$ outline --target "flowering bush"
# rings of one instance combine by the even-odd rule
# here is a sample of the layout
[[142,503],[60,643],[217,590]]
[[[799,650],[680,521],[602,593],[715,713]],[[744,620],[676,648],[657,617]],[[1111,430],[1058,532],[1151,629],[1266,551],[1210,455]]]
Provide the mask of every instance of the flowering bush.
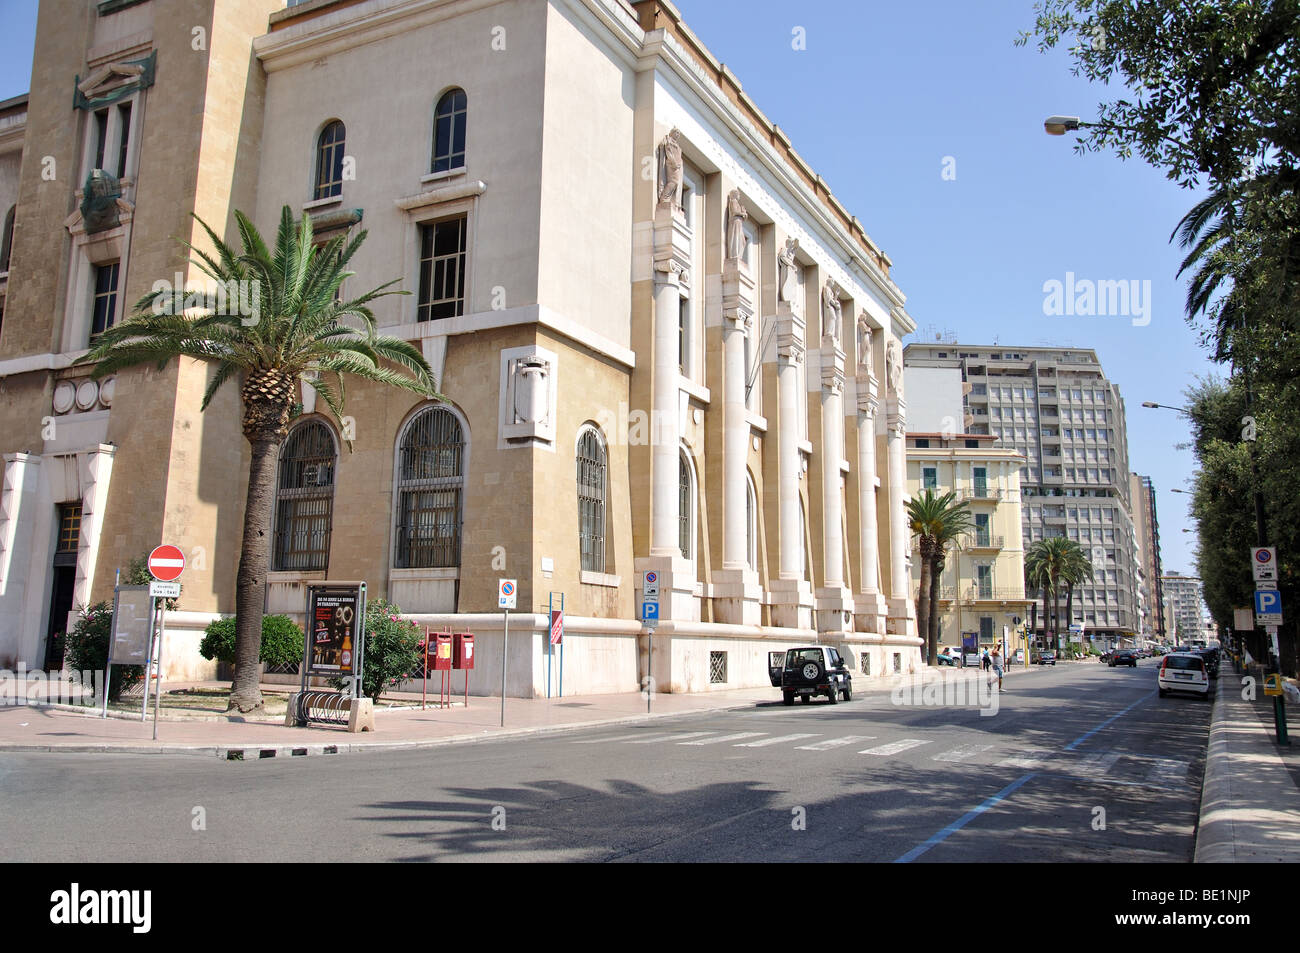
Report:
[[[401,608],[382,599],[376,599],[367,603],[365,628],[366,635],[362,667],[362,694],[377,702],[384,688],[397,684],[421,670],[424,650],[421,630],[414,623],[400,619]],[[337,688],[342,688],[342,679],[331,679],[330,684]]]
[[[76,671],[94,670],[102,672],[107,662],[112,619],[112,605],[107,602],[101,602],[88,607],[83,607],[72,630],[67,636],[66,647],[65,668]],[[110,700],[117,701],[122,691],[139,682],[143,677],[143,666],[114,664],[108,691]]]

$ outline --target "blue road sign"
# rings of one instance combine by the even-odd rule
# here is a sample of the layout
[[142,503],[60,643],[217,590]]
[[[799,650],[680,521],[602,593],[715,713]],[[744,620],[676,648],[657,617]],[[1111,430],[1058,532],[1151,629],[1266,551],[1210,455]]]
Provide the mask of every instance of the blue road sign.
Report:
[[1275,590],[1255,590],[1255,607],[1256,623],[1261,625],[1282,623],[1282,606],[1279,592]]
[[657,620],[659,617],[659,605],[658,601],[646,601],[642,603],[642,615],[641,617],[643,621],[653,619]]

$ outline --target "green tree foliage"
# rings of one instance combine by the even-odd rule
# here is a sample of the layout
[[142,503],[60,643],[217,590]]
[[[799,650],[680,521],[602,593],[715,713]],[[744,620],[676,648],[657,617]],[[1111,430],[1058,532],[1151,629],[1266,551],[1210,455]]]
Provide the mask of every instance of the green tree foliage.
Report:
[[[424,658],[423,636],[418,626],[401,618],[401,608],[380,598],[367,602],[365,648],[362,663],[362,694],[377,702],[384,689],[420,675]],[[341,689],[343,682],[339,679],[330,679],[330,684]]]
[[948,547],[971,528],[969,502],[958,502],[954,491],[938,494],[927,488],[907,502],[907,511],[911,533],[918,537],[921,567],[917,600],[918,632],[925,641],[927,663],[937,665],[939,583]]

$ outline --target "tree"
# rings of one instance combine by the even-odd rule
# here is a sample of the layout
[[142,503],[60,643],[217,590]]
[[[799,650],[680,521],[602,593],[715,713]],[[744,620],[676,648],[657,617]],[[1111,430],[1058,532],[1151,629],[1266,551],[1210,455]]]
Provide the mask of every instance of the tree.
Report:
[[[1063,576],[1068,567],[1070,546],[1079,547],[1062,537],[1051,537],[1032,543],[1025,555],[1026,579],[1034,581],[1035,587],[1043,590],[1044,621],[1045,630],[1053,633],[1054,649],[1060,651],[1060,608],[1059,599]],[[1052,599],[1050,613],[1048,606],[1048,595]]]
[[1300,148],[1300,114],[1293,107],[1300,98],[1300,0],[1142,0],[1038,0],[1034,30],[1018,36],[1017,46],[1036,38],[1041,53],[1068,42],[1073,74],[1110,87],[1126,86],[1133,95],[1098,104],[1095,120],[1082,128],[1077,148],[1081,152],[1112,150],[1125,159],[1135,153],[1185,188],[1207,181],[1213,186],[1235,182],[1246,173],[1296,168]]
[[927,488],[907,502],[907,508],[910,532],[917,537],[921,561],[921,569],[917,599],[918,633],[922,635],[926,648],[926,662],[937,666],[938,624],[938,581],[941,577],[947,547],[961,534],[969,531],[971,524],[969,502],[957,502],[956,493],[950,490],[938,496],[933,489]]
[[1067,627],[1073,623],[1072,613],[1074,588],[1092,579],[1094,571],[1091,563],[1077,542],[1067,540],[1062,560],[1061,580],[1066,587],[1066,601],[1065,618]]
[[219,388],[232,379],[241,380],[242,430],[251,450],[236,596],[236,671],[229,706],[244,713],[262,707],[258,670],[276,465],[296,399],[299,380],[310,374],[313,388],[336,418],[342,419],[346,376],[408,390],[428,399],[441,399],[420,349],[406,341],[378,334],[370,303],[384,296],[407,293],[390,288],[394,280],[349,301],[335,299],[345,279],[353,275],[346,267],[368,234],[363,231],[350,241],[338,236],[317,248],[309,215],[296,227],[290,206],[283,206],[274,249],[268,248],[255,226],[242,212],[235,213],[243,250],[238,254],[196,216],[214,248],[214,255],[187,243],[195,268],[223,288],[239,292],[198,303],[182,289],[156,289],[137,302],[131,318],[104,331],[80,362],[93,362],[96,378],[146,362],[162,366],[182,355],[214,364],[201,406],[205,411]]

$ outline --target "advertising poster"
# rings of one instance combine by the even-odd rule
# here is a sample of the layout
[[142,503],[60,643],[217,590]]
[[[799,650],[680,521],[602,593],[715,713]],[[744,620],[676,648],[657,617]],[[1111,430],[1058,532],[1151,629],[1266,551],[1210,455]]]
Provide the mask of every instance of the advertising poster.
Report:
[[361,593],[359,587],[311,587],[310,592],[308,622],[308,675],[337,676],[354,674],[360,633]]

